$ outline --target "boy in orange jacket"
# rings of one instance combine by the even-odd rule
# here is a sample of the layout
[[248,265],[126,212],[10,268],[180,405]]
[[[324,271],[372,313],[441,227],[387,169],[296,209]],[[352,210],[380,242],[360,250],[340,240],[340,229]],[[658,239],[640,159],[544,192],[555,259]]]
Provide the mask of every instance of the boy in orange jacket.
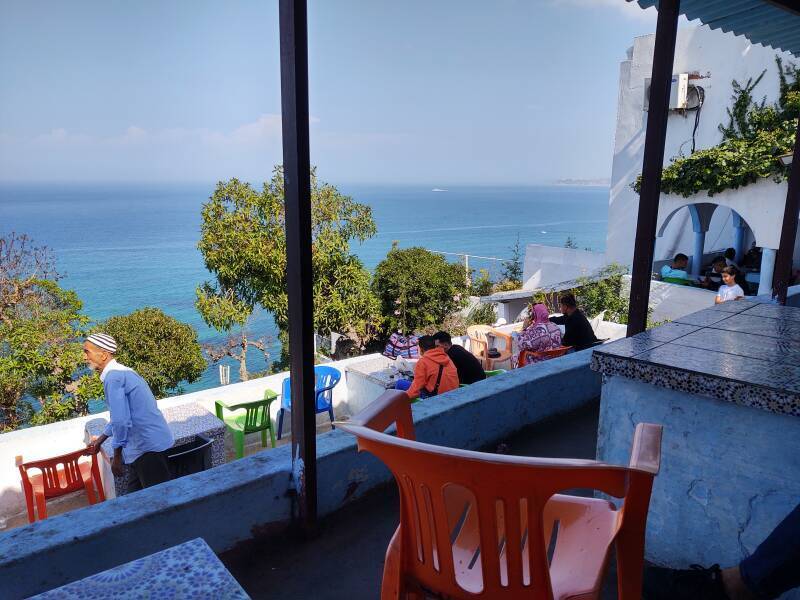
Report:
[[423,399],[433,396],[458,388],[459,384],[458,374],[455,365],[444,350],[436,345],[433,336],[424,335],[417,340],[422,355],[415,366],[413,383],[403,380],[397,382],[396,389],[406,390],[411,400],[418,397]]

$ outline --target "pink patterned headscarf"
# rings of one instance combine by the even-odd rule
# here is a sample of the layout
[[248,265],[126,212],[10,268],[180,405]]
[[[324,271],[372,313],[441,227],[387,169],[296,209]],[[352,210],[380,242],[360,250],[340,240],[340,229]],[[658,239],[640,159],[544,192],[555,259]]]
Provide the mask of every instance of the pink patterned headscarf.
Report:
[[534,323],[538,324],[543,323],[549,322],[549,312],[547,308],[544,304],[536,303],[533,308]]

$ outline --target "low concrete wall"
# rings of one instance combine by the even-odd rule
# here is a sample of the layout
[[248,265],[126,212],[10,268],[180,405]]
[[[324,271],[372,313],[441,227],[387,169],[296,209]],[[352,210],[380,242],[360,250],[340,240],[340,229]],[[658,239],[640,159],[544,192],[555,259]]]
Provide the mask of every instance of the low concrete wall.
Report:
[[661,470],[654,483],[647,529],[646,558],[658,564],[676,568],[687,568],[692,563],[734,565],[751,553],[796,505],[800,496],[800,418],[742,406],[716,399],[669,390],[619,376],[610,376],[603,381],[598,441],[598,460],[624,464],[628,457],[635,424],[643,421],[664,425]]
[[[217,553],[254,537],[283,533],[292,513],[290,446],[271,449],[210,470],[0,534],[0,586],[4,598],[20,598],[52,588],[197,537],[203,537]],[[591,351],[584,351],[510,372],[414,405],[413,410],[419,440],[459,448],[480,448],[533,423],[585,405],[600,395],[600,376],[589,369]],[[328,514],[390,479],[389,471],[369,454],[356,454],[354,439],[340,430],[318,436],[319,513]]]
[[[22,455],[25,460],[34,460],[54,456],[82,448],[84,437],[84,428],[87,421],[100,417],[108,419],[108,411],[100,413],[56,423],[22,429],[0,435],[0,530],[4,529],[6,520],[13,516],[24,512],[25,508],[19,473],[14,460],[15,456]],[[162,399],[158,403],[161,409],[196,401],[213,414],[216,400],[243,401],[253,400],[263,397],[264,391],[269,388],[280,394],[283,380],[289,376],[288,371],[275,375]],[[328,363],[342,371],[343,380],[334,390],[333,399],[336,418],[343,418],[353,413],[350,407],[351,398],[344,378],[346,366],[362,361],[373,359],[379,355],[374,354]],[[274,421],[280,406],[279,400],[272,403],[271,412]],[[284,432],[290,431],[291,419],[284,419]],[[328,419],[327,414],[317,416],[322,421]]]

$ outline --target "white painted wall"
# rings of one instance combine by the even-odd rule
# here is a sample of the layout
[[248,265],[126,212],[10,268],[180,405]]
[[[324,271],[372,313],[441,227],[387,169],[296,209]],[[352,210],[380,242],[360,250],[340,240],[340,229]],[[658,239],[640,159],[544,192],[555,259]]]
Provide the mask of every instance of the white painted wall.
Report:
[[[87,421],[101,417],[108,419],[108,411],[56,423],[22,429],[0,435],[0,531],[4,526],[4,520],[11,516],[24,511],[25,507],[19,472],[15,464],[15,456],[22,455],[25,461],[52,457],[79,449],[84,445],[84,428]],[[196,401],[211,412],[215,413],[215,401],[219,399],[229,402],[254,400],[262,397],[267,387],[280,395],[283,381],[289,376],[288,372],[273,375],[159,400],[158,404],[161,409]],[[333,389],[334,415],[338,418],[352,414],[344,370],[348,365],[375,358],[380,355],[373,354],[329,363],[342,372],[342,382]],[[276,419],[280,404],[280,398],[271,405],[272,418]],[[284,421],[284,433],[288,433],[292,427],[288,413]],[[327,414],[317,415],[320,422],[328,420]]]
[[[730,104],[732,95],[731,80],[745,81],[767,69],[767,73],[754,92],[756,98],[766,97],[768,102],[775,101],[778,93],[778,78],[774,58],[777,53],[790,61],[792,57],[788,54],[752,44],[744,38],[702,27],[688,27],[678,31],[673,72],[698,72],[709,77],[699,82],[705,90],[705,100],[696,137],[696,148],[706,148],[716,145],[722,138],[717,126],[728,121],[726,109]],[[643,112],[644,80],[651,77],[654,35],[636,38],[626,60],[621,63],[616,134],[609,207],[609,227],[606,252],[608,261],[631,266],[638,205],[638,197],[629,186],[641,171],[647,112]],[[688,210],[684,208],[672,218],[662,237],[657,239],[655,259],[669,258],[677,252],[692,253],[693,234]],[[685,117],[673,112],[669,115],[665,155],[665,165],[676,155],[690,153],[694,114],[691,110]],[[706,237],[706,252],[731,246],[730,209],[722,207],[715,211],[710,230]]]
[[550,287],[583,276],[592,275],[606,264],[605,254],[582,250],[547,246],[536,244],[527,244],[526,249],[523,270],[523,290],[532,290]]

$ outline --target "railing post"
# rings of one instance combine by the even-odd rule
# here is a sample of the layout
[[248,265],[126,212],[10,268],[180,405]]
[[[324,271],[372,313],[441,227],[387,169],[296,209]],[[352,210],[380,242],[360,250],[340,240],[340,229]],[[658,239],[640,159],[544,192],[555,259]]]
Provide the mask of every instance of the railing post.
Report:
[[307,0],[279,0],[283,161],[287,258],[287,279],[292,411],[291,425],[293,481],[297,495],[302,530],[309,536],[316,530],[317,508],[316,435],[313,324],[310,163],[309,138],[308,77]]
[[798,216],[800,212],[800,120],[799,118],[793,153],[793,159],[791,165],[780,240],[774,268],[774,280],[773,289],[777,296],[778,300],[781,304],[786,304],[786,297],[792,273],[792,262],[798,223]]
[[669,100],[680,4],[680,0],[660,0],[658,6],[658,16],[656,32],[642,173],[634,251],[627,335],[631,336],[644,331],[646,327],[660,192],[667,124]]

